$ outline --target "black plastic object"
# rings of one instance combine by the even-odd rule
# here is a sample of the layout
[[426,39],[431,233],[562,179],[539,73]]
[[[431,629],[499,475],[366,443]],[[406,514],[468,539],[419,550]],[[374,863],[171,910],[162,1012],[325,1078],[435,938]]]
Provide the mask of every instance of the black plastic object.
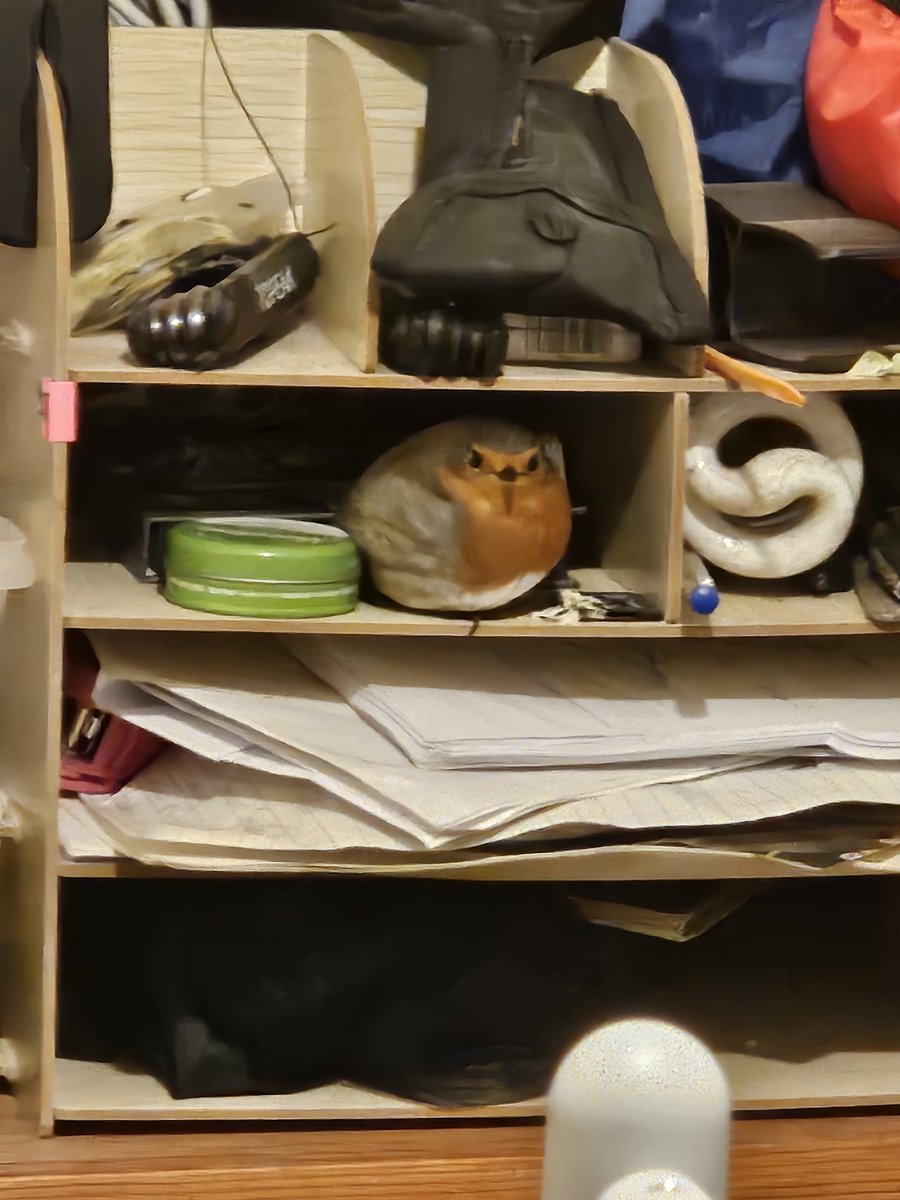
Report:
[[851,537],[827,560],[804,574],[802,578],[809,592],[814,595],[828,595],[851,591],[854,586],[854,572],[855,540]]
[[388,288],[382,290],[380,322],[380,356],[382,361],[398,372],[428,378],[459,376],[488,380],[496,378],[502,371],[508,349],[508,331],[502,318],[465,313],[452,306],[430,308],[424,307]]
[[878,265],[900,257],[900,230],[856,216],[838,202],[804,186],[784,182],[709,186],[707,192],[711,231],[711,283],[718,336],[747,359],[797,370],[845,372],[866,350],[896,344],[900,328],[900,284]]
[[640,593],[628,592],[597,592],[581,590],[581,594],[596,601],[605,619],[612,620],[660,621],[663,615],[658,606],[646,596]]
[[263,251],[212,285],[193,285],[194,277],[176,283],[162,296],[134,312],[127,325],[128,342],[134,356],[145,364],[204,370],[233,360],[254,341],[276,334],[297,312],[315,284],[320,263],[316,252],[306,235],[293,233],[276,238]]
[[35,247],[37,235],[37,55],[42,49],[54,70],[62,100],[69,173],[72,237],[75,242],[86,241],[102,227],[110,211],[113,178],[110,145],[108,15],[107,0],[0,0],[0,169],[4,183],[0,191],[0,241],[14,246]]

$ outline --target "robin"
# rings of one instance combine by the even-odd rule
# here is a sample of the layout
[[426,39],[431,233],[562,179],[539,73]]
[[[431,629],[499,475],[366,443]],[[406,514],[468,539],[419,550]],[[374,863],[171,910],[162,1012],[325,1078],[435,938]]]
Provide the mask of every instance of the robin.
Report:
[[486,611],[506,605],[534,588],[563,558],[571,533],[571,509],[560,443],[552,436],[538,437],[523,428],[497,420],[470,418],[439,424],[408,439],[378,459],[357,482],[339,519],[367,558],[374,583],[385,596],[406,607],[432,611]]

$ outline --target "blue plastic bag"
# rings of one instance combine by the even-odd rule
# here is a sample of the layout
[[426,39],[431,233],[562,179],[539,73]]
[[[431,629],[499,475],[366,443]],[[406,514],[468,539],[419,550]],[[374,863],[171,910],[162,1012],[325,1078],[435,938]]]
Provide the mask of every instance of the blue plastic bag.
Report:
[[815,171],[806,131],[803,104],[806,61],[821,0],[626,0],[621,37],[659,56],[670,66],[685,95],[697,135],[704,177],[708,183],[783,180],[815,182]]

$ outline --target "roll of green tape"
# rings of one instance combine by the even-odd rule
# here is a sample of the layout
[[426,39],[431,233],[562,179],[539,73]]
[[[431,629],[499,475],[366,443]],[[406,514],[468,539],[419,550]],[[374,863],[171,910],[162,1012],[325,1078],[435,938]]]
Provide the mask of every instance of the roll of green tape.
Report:
[[353,611],[358,602],[359,556],[355,545],[346,533],[330,526],[286,519],[240,517],[189,521],[173,526],[167,538],[165,597],[180,607],[224,615],[289,619],[331,616]]

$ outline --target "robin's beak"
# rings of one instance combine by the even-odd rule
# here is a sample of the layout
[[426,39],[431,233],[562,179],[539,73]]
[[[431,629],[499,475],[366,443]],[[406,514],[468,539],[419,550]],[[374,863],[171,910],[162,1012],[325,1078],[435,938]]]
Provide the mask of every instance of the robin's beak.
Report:
[[513,483],[518,479],[518,473],[513,466],[508,466],[497,473],[497,475],[502,482]]

